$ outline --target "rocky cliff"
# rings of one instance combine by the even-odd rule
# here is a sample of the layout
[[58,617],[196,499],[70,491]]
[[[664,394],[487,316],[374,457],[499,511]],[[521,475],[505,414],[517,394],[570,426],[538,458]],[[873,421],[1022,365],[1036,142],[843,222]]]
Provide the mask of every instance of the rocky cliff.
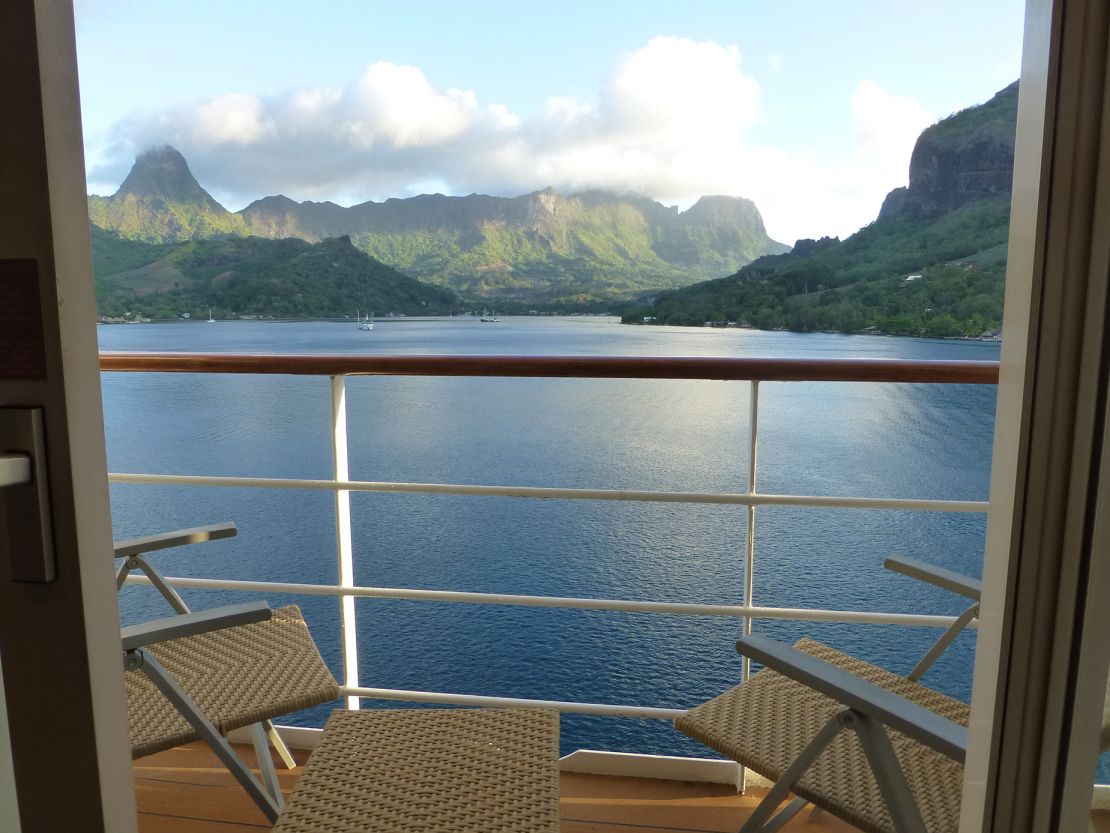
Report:
[[964,110],[926,129],[918,138],[910,160],[908,188],[895,189],[885,198],[879,218],[901,214],[925,217],[935,217],[977,200],[1007,195],[1011,192],[1018,85],[1015,81],[982,105]]

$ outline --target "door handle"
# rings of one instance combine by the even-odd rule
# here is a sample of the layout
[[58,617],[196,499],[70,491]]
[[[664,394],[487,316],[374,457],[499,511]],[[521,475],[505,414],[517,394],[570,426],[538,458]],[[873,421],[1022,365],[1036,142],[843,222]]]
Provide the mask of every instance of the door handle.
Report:
[[0,406],[0,557],[10,564],[12,580],[20,582],[49,583],[56,579],[56,572],[46,458],[44,413],[41,407],[21,408]]

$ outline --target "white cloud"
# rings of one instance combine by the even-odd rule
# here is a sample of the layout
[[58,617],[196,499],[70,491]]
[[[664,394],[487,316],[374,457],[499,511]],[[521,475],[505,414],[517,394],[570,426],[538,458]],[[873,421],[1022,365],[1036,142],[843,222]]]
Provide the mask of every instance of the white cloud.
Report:
[[852,112],[857,124],[858,152],[869,163],[895,179],[905,180],[908,160],[907,149],[911,149],[921,131],[935,120],[933,116],[913,100],[906,97],[893,95],[885,91],[872,81],[865,80],[859,84],[852,98]]
[[459,136],[472,127],[479,113],[475,93],[451,89],[443,93],[437,93],[419,69],[379,61],[370,66],[346,96],[338,129],[358,146],[372,148],[376,142],[383,141],[395,148],[422,147],[440,144]]
[[624,55],[602,93],[600,112],[616,129],[664,137],[678,134],[689,140],[709,129],[735,134],[754,123],[759,93],[758,83],[740,70],[740,53],[736,46],[723,47],[714,43],[669,37],[656,37],[647,46]]
[[[657,37],[640,49],[624,54],[603,84],[596,105],[565,98],[550,99],[539,122],[526,126],[529,143],[535,152],[535,169],[548,179],[533,184],[569,188],[602,187],[640,191],[665,200],[683,200],[704,193],[720,193],[718,163],[731,165],[730,158],[742,149],[742,133],[756,121],[760,86],[740,69],[740,54],[737,47],[670,37]],[[536,174],[526,169],[504,172],[522,183]]]
[[771,148],[761,148],[746,161],[755,176],[748,194],[758,205],[772,235],[790,243],[800,237],[836,236],[845,237],[877,217],[883,198],[892,188],[907,185],[909,160],[916,140],[922,130],[935,121],[935,117],[911,99],[890,94],[872,81],[865,80],[858,84],[850,100],[845,102],[855,124],[855,141],[849,152],[836,161],[821,159],[815,154],[786,154]]
[[256,143],[274,133],[276,126],[272,118],[265,114],[263,101],[256,96],[239,94],[227,94],[194,106],[186,115],[191,123],[192,141],[202,147],[229,145],[247,146]]
[[591,102],[558,95],[547,100],[537,115],[523,119],[501,103],[482,104],[474,91],[435,87],[419,68],[378,61],[345,88],[299,89],[268,98],[234,93],[120,123],[110,153],[115,163],[93,171],[92,181],[121,180],[134,154],[148,145],[170,143],[183,152],[203,184],[234,207],[268,194],[349,202],[419,193],[434,183],[453,193],[517,194],[549,186],[564,190],[601,187],[642,192],[667,202],[689,203],[702,194],[735,194],[755,199],[773,236],[791,243],[798,237],[849,233],[874,218],[885,191],[904,182],[913,140],[932,117],[911,100],[891,94],[866,80],[844,104],[845,118],[856,121],[856,144],[849,155],[830,164],[815,156],[755,145],[748,138],[760,115],[760,84],[743,70],[738,47],[662,36],[620,56]]

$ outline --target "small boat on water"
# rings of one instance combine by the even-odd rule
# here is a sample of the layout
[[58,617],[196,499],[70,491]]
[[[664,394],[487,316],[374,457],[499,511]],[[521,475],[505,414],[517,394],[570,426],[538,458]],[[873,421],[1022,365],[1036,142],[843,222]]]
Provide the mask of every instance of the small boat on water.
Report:
[[207,320],[207,323],[215,323],[215,319],[213,317],[213,311],[211,307],[209,317]]
[[373,322],[371,318],[372,313],[367,315],[365,319],[362,319],[360,315],[360,311],[356,310],[356,319],[359,323],[357,328],[361,331],[368,331],[373,329]]
[[492,315],[484,311],[480,319],[481,322],[486,323],[497,323],[501,320],[496,316],[496,312],[494,309]]

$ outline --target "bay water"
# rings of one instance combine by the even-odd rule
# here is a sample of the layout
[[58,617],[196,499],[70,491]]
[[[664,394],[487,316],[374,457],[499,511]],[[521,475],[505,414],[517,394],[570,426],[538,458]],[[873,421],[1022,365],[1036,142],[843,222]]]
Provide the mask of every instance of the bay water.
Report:
[[[351,377],[347,382],[351,478],[365,480],[677,491],[746,491],[750,384],[714,381]],[[356,493],[351,495],[357,582],[362,585],[738,605],[743,595],[746,509],[736,506]],[[739,619],[365,599],[357,601],[362,686],[683,708],[716,694],[739,681]],[[995,388],[987,385],[768,382],[760,386],[758,488],[766,493],[975,500],[988,496]],[[999,346],[991,343],[722,329],[622,326],[609,317],[503,317],[498,324],[471,318],[378,321],[369,333],[350,322],[183,322],[98,327],[103,351],[258,353],[712,356],[998,360]],[[327,378],[214,374],[106,373],[102,375],[109,471],[300,478],[330,477],[329,391]],[[953,614],[965,607],[961,599],[882,569],[885,556],[900,553],[980,576],[986,517],[980,514],[759,507],[756,522],[755,602],[773,606]],[[112,484],[113,525],[116,539],[233,519],[239,537],[153,556],[166,574],[270,581],[336,583],[335,512],[328,492]],[[934,629],[756,620],[754,631],[791,642],[805,634],[899,672],[907,672],[940,632]],[[565,715],[562,724],[563,752],[584,748],[664,754],[709,754],[662,721]],[[270,604],[298,603],[333,673],[341,676],[337,599],[266,595]],[[961,700],[969,697],[975,635],[966,633],[924,680]],[[127,587],[120,601],[126,623],[166,614],[165,605],[150,588]],[[187,602],[199,608],[257,598],[229,592],[183,591]],[[320,707],[290,721],[320,726],[328,710]]]

